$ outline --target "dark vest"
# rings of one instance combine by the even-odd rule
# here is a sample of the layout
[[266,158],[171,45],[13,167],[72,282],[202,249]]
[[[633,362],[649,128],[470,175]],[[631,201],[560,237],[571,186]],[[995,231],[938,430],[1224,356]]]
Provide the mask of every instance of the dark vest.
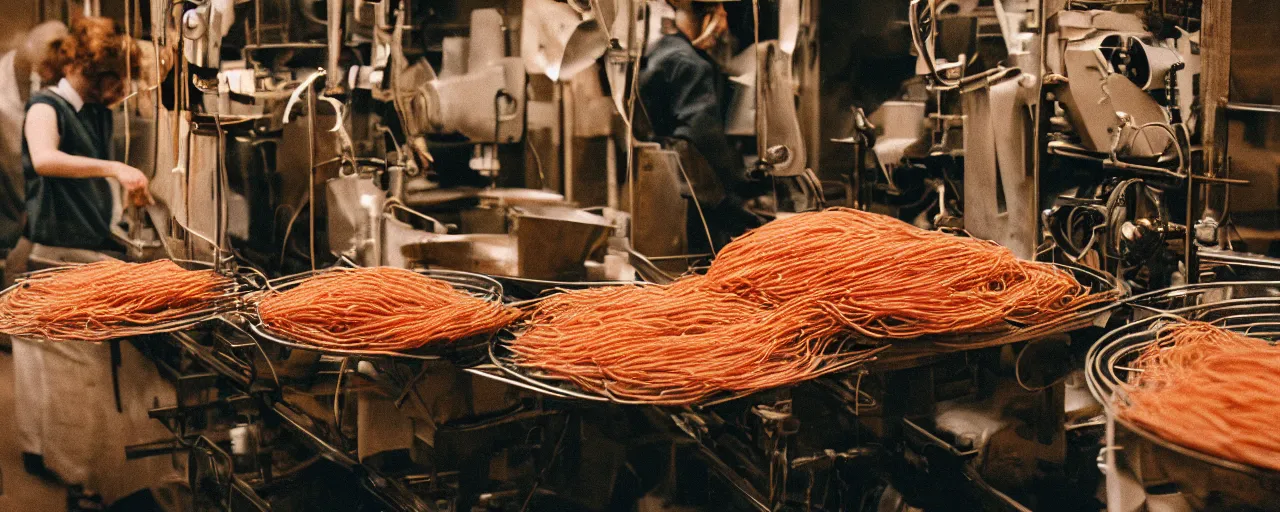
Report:
[[[35,243],[51,246],[98,250],[119,250],[118,245],[112,240],[110,232],[113,204],[111,185],[106,178],[65,178],[41,176],[34,171],[25,135],[22,144],[22,157],[26,187],[26,206],[27,214],[26,237]],[[35,104],[47,104],[55,110],[60,137],[59,150],[70,155],[106,160],[110,158],[113,127],[111,113],[105,106],[86,102],[78,113],[72,105],[52,91],[45,90],[33,94],[27,105],[27,111]]]

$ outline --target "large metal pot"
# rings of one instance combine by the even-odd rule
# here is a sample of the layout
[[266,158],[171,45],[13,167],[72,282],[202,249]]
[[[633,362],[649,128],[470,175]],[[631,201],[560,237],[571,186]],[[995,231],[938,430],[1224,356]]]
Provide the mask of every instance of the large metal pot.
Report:
[[1086,375],[1091,392],[1106,408],[1108,423],[1108,443],[1099,461],[1107,477],[1109,510],[1119,512],[1141,509],[1141,503],[1153,500],[1144,489],[1169,483],[1192,510],[1280,511],[1280,472],[1238,463],[1169,442],[1118,415],[1117,402],[1124,398],[1122,387],[1129,378],[1129,363],[1155,340],[1156,334],[1163,323],[1186,320],[1205,321],[1255,337],[1273,340],[1280,336],[1280,282],[1242,282],[1187,285],[1138,296],[1127,301],[1142,318],[1107,333],[1089,351],[1086,364]]

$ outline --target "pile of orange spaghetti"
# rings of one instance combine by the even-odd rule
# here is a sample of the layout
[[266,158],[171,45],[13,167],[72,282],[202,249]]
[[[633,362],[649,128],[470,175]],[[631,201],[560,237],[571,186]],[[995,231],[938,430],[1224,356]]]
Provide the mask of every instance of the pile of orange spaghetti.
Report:
[[188,271],[167,260],[138,264],[110,260],[37,273],[15,285],[0,301],[0,332],[15,336],[64,341],[97,341],[162,332],[183,326],[187,322],[212,311],[219,303],[231,301],[229,294],[235,284],[231,279],[212,271]]
[[868,360],[874,352],[835,345],[852,333],[872,338],[904,339],[936,334],[980,332],[1049,323],[1112,296],[1092,296],[1068,274],[1050,265],[1020,261],[1008,250],[993,243],[926,231],[884,216],[848,209],[835,209],[776,220],[737,239],[722,249],[705,277],[686,277],[669,286],[626,287],[565,293],[542,301],[525,322],[524,331],[510,344],[514,363],[546,379],[569,381],[586,390],[645,403],[691,403],[718,392],[745,392],[794,383]]
[[791,384],[822,374],[846,369],[870,358],[874,350],[829,351],[842,328],[811,305],[798,301],[773,309],[734,295],[712,290],[698,277],[690,277],[667,286],[625,286],[591,289],[555,295],[543,301],[527,321],[528,328],[510,346],[520,365],[531,369],[547,380],[567,380],[587,391],[611,397],[616,401],[658,404],[684,404],[698,401],[720,392],[749,392]]
[[1280,438],[1275,425],[1280,412],[1280,349],[1267,342],[1201,322],[1174,323],[1160,329],[1155,340],[1131,366],[1138,371],[1126,387],[1127,404],[1121,404],[1120,415],[1167,441],[1205,453],[1244,464],[1280,471]]
[[517,318],[517,312],[458,290],[448,283],[408,270],[386,267],[352,269],[333,269],[309,278],[295,287],[279,293],[269,293],[258,305],[258,315],[263,325],[293,341],[324,348],[373,353],[416,349],[433,342],[446,343],[495,332]]
[[1007,249],[992,242],[920,229],[889,217],[851,209],[833,209],[822,212],[806,213],[767,224],[733,241],[720,252],[706,276],[723,290],[769,304],[778,304],[802,298],[811,299],[853,331],[869,337],[901,339],[940,334],[981,332],[995,327],[1036,325],[1050,322],[1085,307],[1115,298],[1109,294],[1092,295],[1067,273],[1049,264],[1019,260]]

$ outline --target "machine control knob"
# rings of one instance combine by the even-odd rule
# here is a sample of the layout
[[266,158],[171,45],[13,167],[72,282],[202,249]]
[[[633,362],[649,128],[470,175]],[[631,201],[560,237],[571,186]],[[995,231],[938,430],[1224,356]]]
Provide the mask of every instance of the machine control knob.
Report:
[[770,164],[774,165],[785,162],[790,158],[790,150],[788,146],[784,145],[776,145],[767,148],[764,160]]
[[202,38],[207,30],[208,25],[206,21],[205,16],[199,9],[192,9],[185,12],[182,17],[183,35],[186,39],[195,40]]
[[1219,224],[1213,217],[1206,217],[1194,224],[1194,234],[1196,242],[1203,246],[1215,246],[1218,242],[1218,232]]

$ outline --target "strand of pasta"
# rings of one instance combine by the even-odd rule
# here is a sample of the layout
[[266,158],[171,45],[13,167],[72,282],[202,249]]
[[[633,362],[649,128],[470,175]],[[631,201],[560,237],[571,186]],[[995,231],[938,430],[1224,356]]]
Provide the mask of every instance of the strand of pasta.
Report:
[[813,298],[854,332],[873,338],[912,338],[929,335],[981,331],[1006,324],[1031,325],[1051,321],[1090,305],[1114,299],[1111,294],[1091,294],[1067,273],[1049,264],[1019,260],[1008,249],[988,241],[923,230],[889,217],[857,210],[841,208],[803,214],[769,223],[733,241],[720,252],[706,276],[722,289],[766,303],[777,303],[804,297]]
[[700,285],[702,278],[690,277],[668,286],[627,286],[593,289],[560,294],[544,300],[527,321],[527,328],[511,347],[519,364],[551,380],[567,380],[588,391],[624,400],[658,404],[682,404],[695,402],[719,392],[747,392],[791,384],[826,373],[842,370],[869,359],[875,350],[828,352],[842,328],[810,305],[798,301],[776,309],[765,308],[754,302]]

